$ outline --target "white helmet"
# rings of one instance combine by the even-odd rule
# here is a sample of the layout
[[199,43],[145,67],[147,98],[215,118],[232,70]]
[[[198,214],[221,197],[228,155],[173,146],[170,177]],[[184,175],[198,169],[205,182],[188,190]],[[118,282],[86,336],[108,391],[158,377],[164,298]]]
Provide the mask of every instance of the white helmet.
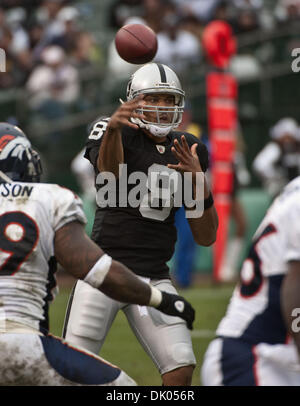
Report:
[[285,133],[287,133],[296,140],[300,141],[300,133],[298,125],[295,119],[287,117],[288,118],[283,118],[278,121],[271,129],[270,131],[270,135],[272,139],[277,140],[281,138]]
[[[147,112],[155,112],[157,118],[156,122],[131,118],[131,121],[143,128],[147,129],[154,135],[158,137],[164,137],[174,128],[178,127],[182,119],[182,114],[184,110],[185,97],[185,93],[182,89],[180,82],[174,71],[165,65],[157,63],[148,63],[140,68],[132,75],[127,87],[127,101],[131,100],[141,94],[150,94],[157,93],[170,94],[175,96],[175,105],[171,107],[167,107],[147,105],[143,106],[137,111],[144,113],[144,108],[145,106]],[[160,123],[159,114],[169,112],[173,113],[173,119],[171,123]]]

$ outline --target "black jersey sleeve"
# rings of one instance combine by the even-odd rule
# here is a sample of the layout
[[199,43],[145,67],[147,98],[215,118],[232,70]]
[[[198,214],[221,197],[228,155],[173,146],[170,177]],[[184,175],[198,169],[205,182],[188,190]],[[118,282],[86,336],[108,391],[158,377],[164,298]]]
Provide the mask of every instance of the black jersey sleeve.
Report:
[[88,130],[88,137],[86,143],[86,148],[85,152],[84,157],[88,159],[95,168],[100,146],[109,121],[110,117],[99,117],[93,122],[89,125]]
[[[97,167],[97,162],[99,151],[103,138],[103,136],[106,130],[110,117],[100,117],[93,122],[88,128],[88,138],[85,145],[86,147],[84,157],[88,159],[95,168]],[[130,145],[130,140],[135,137],[136,131],[131,129],[130,127],[124,126],[121,132],[122,142],[124,149],[124,154],[128,145]]]
[[197,152],[199,159],[203,172],[205,172],[208,170],[209,166],[209,157],[207,148],[205,144],[198,140],[199,144],[198,142]]

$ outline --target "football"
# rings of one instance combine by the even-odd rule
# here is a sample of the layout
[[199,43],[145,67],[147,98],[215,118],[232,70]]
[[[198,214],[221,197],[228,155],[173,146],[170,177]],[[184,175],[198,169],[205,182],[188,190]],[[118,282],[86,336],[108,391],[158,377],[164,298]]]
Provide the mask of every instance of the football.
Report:
[[129,24],[120,28],[115,37],[115,43],[117,51],[120,57],[124,60],[132,64],[144,64],[149,62],[155,57],[157,50],[157,38],[155,32],[149,27],[145,25],[141,24]]

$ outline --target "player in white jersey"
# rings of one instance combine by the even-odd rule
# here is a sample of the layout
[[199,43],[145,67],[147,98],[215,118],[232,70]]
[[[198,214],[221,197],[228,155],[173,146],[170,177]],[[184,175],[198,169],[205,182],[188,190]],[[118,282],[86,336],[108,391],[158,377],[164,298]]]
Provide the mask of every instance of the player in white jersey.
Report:
[[73,275],[116,300],[155,307],[169,315],[182,317],[191,329],[194,317],[194,311],[188,302],[179,296],[166,293],[150,286],[139,279],[123,265],[113,260],[88,238],[84,230],[86,221],[81,201],[73,192],[57,185],[39,183],[41,168],[39,157],[21,129],[6,123],[0,123],[0,360],[0,385],[136,385],[134,381],[117,367],[86,351],[72,346],[66,342],[48,333],[48,304],[54,297],[56,283],[54,275],[57,262]]
[[240,275],[240,280],[235,289],[226,313],[219,325],[216,332],[217,338],[211,342],[206,352],[202,369],[202,384],[207,385],[230,385],[234,386],[245,385],[269,386],[300,385],[300,365],[299,361],[300,351],[300,325],[295,317],[300,314],[300,176],[286,186],[282,193],[273,203],[256,232],[253,238],[249,253],[243,264]]

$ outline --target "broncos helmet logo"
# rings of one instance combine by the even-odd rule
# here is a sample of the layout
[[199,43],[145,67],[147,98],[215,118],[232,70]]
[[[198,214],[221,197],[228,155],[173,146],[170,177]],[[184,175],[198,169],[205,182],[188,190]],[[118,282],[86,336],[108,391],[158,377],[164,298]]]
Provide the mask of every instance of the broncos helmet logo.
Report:
[[[6,123],[0,123],[0,172],[1,171],[12,180],[16,181],[33,182],[39,182],[42,169],[38,153],[31,148],[31,143],[25,135],[19,128]],[[4,135],[1,135],[2,130]]]
[[13,139],[15,138],[15,136],[6,134],[1,138],[0,143],[0,153],[6,145]]

